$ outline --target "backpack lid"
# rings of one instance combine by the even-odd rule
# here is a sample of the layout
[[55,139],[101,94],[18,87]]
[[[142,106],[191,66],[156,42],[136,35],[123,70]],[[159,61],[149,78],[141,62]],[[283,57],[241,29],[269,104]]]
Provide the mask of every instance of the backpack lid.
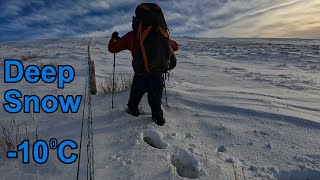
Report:
[[[157,24],[158,26],[162,26],[162,28],[166,29],[167,27],[167,25],[162,11],[159,5],[158,5],[154,3],[142,3],[136,7],[135,11],[136,17],[134,18],[145,20],[147,24]],[[154,16],[158,17],[156,18],[158,22],[149,22],[147,21],[152,19],[154,20],[156,19],[149,16]]]
[[162,11],[159,5],[158,5],[154,3],[142,3],[138,5],[135,10],[136,17],[139,19],[143,19],[149,11],[157,12],[161,12],[162,14]]

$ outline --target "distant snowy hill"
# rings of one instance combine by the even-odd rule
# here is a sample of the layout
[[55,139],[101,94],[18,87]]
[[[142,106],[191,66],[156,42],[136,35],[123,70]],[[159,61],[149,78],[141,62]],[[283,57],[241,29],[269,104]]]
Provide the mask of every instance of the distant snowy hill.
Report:
[[[139,117],[132,117],[124,112],[129,96],[129,90],[115,94],[115,108],[111,109],[111,94],[98,94],[91,97],[94,145],[94,169],[95,179],[219,179],[223,180],[246,179],[269,179],[292,180],[309,179],[320,180],[320,40],[280,39],[212,39],[180,37],[176,39],[181,48],[176,54],[178,62],[177,67],[172,72],[172,76],[166,83],[169,108],[165,106],[165,96],[163,96],[163,109],[167,123],[161,128],[152,122],[146,94],[139,106],[146,113]],[[3,94],[10,89],[19,89],[23,95],[80,95],[86,95],[86,79],[88,72],[88,62],[87,46],[90,38],[72,38],[70,39],[56,39],[1,43],[0,48],[1,105],[6,103]],[[13,138],[18,126],[23,137],[27,135],[31,142],[37,137],[46,141],[56,137],[58,141],[70,139],[80,144],[80,140],[83,111],[87,115],[87,105],[84,99],[77,114],[63,113],[59,110],[54,113],[25,113],[9,114],[0,106],[0,122],[11,125],[14,118]],[[20,153],[17,159],[9,159],[4,156],[6,152],[0,149],[0,179],[77,179],[77,162],[69,165],[61,163],[51,149],[48,161],[43,164],[36,164],[31,160],[30,164],[22,164]],[[72,65],[76,72],[74,80],[63,89],[57,89],[57,84],[40,82],[34,84],[28,83],[24,80],[16,84],[3,83],[5,58],[16,59],[25,59],[24,66],[33,65]],[[91,47],[91,56],[95,63],[97,83],[112,75],[113,65],[113,55],[107,51],[108,38],[93,37]],[[132,74],[131,54],[127,51],[116,54],[116,74]],[[80,179],[87,179],[87,125],[85,120],[80,167]],[[65,154],[70,154],[70,148]]]

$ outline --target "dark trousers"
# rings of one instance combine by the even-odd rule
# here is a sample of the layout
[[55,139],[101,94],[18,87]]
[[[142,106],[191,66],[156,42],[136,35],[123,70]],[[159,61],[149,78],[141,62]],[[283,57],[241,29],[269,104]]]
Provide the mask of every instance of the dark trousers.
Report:
[[132,82],[130,96],[128,104],[129,109],[136,110],[138,109],[138,106],[143,96],[147,91],[148,95],[148,102],[152,112],[152,117],[163,117],[163,112],[161,108],[161,102],[164,84],[163,86],[163,79],[161,75],[149,75],[145,74],[143,75],[139,75],[135,74],[133,80],[133,84]]

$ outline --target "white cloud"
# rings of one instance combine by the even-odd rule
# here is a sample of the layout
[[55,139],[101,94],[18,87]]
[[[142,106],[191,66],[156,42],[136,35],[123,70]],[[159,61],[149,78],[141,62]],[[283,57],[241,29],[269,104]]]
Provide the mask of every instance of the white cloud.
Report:
[[91,7],[92,8],[98,10],[105,10],[110,8],[110,6],[106,1],[98,0],[96,1],[92,1],[89,3]]
[[103,31],[95,31],[91,32],[78,35],[80,37],[90,37],[95,36],[99,37],[99,36],[103,37],[107,36],[111,36],[112,33],[116,31],[120,33],[119,36],[121,36],[125,35],[125,33],[130,31],[131,29],[131,23],[124,23],[126,24],[121,24],[113,26],[113,27]]
[[21,11],[23,3],[20,1],[3,1],[1,5],[1,10],[0,17],[5,17],[19,15],[19,14]]

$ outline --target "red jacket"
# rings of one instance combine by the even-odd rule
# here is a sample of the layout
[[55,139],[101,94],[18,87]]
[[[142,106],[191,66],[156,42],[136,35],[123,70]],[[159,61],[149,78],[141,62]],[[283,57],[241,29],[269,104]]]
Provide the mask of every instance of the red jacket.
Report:
[[[109,42],[108,48],[109,52],[113,53],[117,53],[123,50],[130,50],[133,57],[138,44],[137,33],[133,31],[128,32],[128,33],[118,40],[114,39],[111,39]],[[174,51],[177,51],[178,49],[178,45],[175,41],[171,40],[170,39],[170,43]]]

